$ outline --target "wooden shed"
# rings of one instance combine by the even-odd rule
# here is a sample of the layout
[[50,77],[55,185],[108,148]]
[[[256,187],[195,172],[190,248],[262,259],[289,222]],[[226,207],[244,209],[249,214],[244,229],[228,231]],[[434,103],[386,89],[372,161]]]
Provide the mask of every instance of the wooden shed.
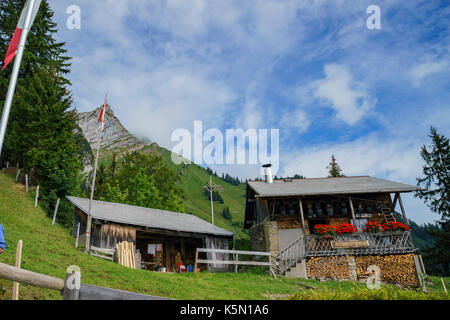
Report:
[[[233,237],[233,233],[209,223],[193,215],[135,206],[101,201],[93,201],[91,213],[92,215],[91,246],[107,249],[114,249],[116,244],[123,241],[132,242],[140,253],[142,258],[142,265],[148,270],[154,270],[158,266],[166,268],[168,272],[176,272],[177,263],[181,262],[185,265],[194,264],[196,248],[212,248],[229,249],[229,242]],[[74,225],[73,232],[76,237],[78,223],[80,223],[80,235],[84,234],[86,230],[87,216],[89,204],[89,199],[73,197],[66,197],[75,206]],[[79,237],[83,243],[84,237]]]

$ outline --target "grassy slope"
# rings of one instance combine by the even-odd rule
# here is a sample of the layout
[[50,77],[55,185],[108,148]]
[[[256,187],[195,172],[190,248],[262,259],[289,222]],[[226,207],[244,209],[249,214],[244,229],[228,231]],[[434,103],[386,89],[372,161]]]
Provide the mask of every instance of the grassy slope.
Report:
[[[324,283],[312,280],[288,279],[283,278],[276,280],[265,274],[244,273],[234,274],[227,273],[221,274],[170,274],[154,273],[142,270],[132,270],[111,262],[86,255],[74,249],[74,240],[70,235],[70,231],[57,225],[51,227],[51,221],[40,208],[35,208],[32,198],[26,195],[23,186],[14,183],[12,178],[0,173],[0,223],[5,227],[8,247],[6,253],[0,256],[0,262],[14,265],[16,245],[21,238],[24,242],[22,261],[22,268],[47,275],[64,278],[66,268],[71,265],[78,265],[81,269],[83,283],[179,299],[265,299],[265,294],[297,294],[297,298],[325,297],[366,298],[379,298],[382,293],[368,295],[363,285],[350,282],[331,282]],[[20,299],[61,299],[58,292],[21,285]],[[0,288],[5,286],[6,292],[0,295],[0,299],[7,299],[11,298],[12,282],[0,279]],[[439,298],[439,296],[426,296],[420,293],[398,293],[396,288],[391,295],[397,297],[401,294],[416,298]],[[304,284],[312,285],[325,290],[319,295],[302,289]],[[436,293],[443,292],[436,277],[432,280],[436,282]],[[450,279],[446,278],[446,283],[450,289]],[[385,293],[382,297],[389,296]]]
[[[157,152],[163,157],[163,161],[178,174],[183,170],[183,175],[181,179],[181,187],[185,193],[184,205],[187,213],[191,213],[200,218],[211,223],[211,213],[210,202],[204,194],[203,186],[209,181],[209,174],[204,168],[192,163],[185,170],[182,165],[175,165],[171,159],[171,152],[164,148],[158,147]],[[228,183],[217,177],[213,177],[213,183],[221,185],[223,189],[220,194],[224,201],[224,205],[214,201],[215,224],[218,226],[233,232],[233,226],[231,221],[227,220],[222,217],[222,210],[227,206],[229,207],[233,222],[244,222],[245,199],[244,197],[246,185],[244,184],[237,186]],[[241,228],[236,228],[237,239],[248,239],[248,235]],[[107,165],[111,160],[111,153],[103,153],[101,157],[103,162]],[[142,152],[151,152],[155,150],[151,147],[145,147]],[[127,150],[116,150],[120,153]]]

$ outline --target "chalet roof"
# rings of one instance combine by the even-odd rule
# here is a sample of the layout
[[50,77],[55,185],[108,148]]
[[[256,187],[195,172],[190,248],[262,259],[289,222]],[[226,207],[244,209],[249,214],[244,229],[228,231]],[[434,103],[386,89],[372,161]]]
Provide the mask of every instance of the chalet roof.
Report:
[[[135,206],[94,200],[92,204],[92,208],[91,212],[93,218],[101,220],[124,224],[176,231],[191,232],[195,233],[208,234],[219,236],[233,236],[233,233],[219,227],[213,225],[193,215]],[[89,206],[89,199],[73,197],[65,197],[80,210],[87,214]]]
[[410,192],[419,190],[418,187],[401,183],[375,178],[368,176],[358,176],[356,177],[318,178],[306,179],[276,180],[271,184],[261,181],[249,181],[248,184],[260,197],[281,196],[297,196],[316,195],[339,194],[383,193],[387,192],[391,193],[396,192]]

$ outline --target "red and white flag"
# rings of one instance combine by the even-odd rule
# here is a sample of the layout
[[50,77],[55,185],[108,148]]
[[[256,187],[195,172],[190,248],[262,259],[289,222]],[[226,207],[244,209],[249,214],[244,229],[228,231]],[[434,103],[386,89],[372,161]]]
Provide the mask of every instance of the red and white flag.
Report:
[[99,122],[101,123],[101,129],[103,132],[105,121],[106,112],[107,102],[107,96],[105,96],[105,102],[101,110],[99,118]]
[[[25,6],[22,11],[19,21],[17,25],[6,54],[4,61],[4,65],[2,70],[6,68],[8,64],[12,61],[16,54],[25,25],[28,10],[30,6],[30,0],[27,0]],[[42,0],[35,0],[32,10],[30,24],[30,28],[34,21],[40,6]]]

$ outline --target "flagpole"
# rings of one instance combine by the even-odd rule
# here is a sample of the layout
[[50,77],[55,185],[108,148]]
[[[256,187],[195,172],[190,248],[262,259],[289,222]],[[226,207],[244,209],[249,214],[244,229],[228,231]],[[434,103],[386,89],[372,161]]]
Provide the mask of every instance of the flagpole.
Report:
[[93,178],[92,180],[90,198],[89,202],[87,222],[85,234],[86,234],[85,239],[85,253],[89,253],[90,245],[90,238],[92,222],[92,216],[91,212],[92,208],[92,204],[94,196],[95,185],[96,175],[100,149],[103,133],[104,126],[104,122],[103,119],[105,119],[106,115],[106,102],[107,96],[105,96],[105,105],[103,108],[103,114],[102,125],[100,129],[100,133],[98,141],[97,149],[96,154],[94,166]]
[[18,47],[17,53],[14,64],[12,73],[5,102],[1,121],[0,126],[0,157],[2,152],[7,125],[11,107],[15,90],[19,71],[27,38],[30,28],[32,14],[35,2],[35,0],[30,0],[30,4],[27,11],[25,23],[21,38]]

